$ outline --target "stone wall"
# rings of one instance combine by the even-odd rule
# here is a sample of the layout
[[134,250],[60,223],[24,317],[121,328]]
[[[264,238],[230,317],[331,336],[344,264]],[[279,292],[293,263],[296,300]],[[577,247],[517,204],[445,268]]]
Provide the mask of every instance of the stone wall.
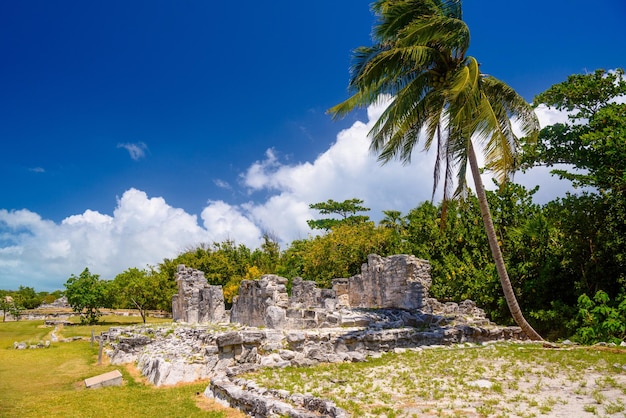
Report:
[[233,301],[233,305],[231,311],[231,322],[235,322],[251,326],[265,326],[269,328],[283,328],[286,324],[286,310],[289,306],[289,299],[286,287],[288,280],[282,277],[274,275],[265,275],[259,281],[244,280],[241,284],[239,290],[239,294]]
[[333,282],[333,286],[339,298],[351,308],[369,308],[414,309],[423,309],[431,283],[430,268],[430,262],[408,255],[396,255],[384,258],[374,254],[368,256],[367,263],[362,265],[360,274],[347,279],[337,279]]
[[223,294],[222,286],[209,285],[202,271],[196,270],[179,265],[175,277],[178,289],[178,293],[173,296],[172,303],[172,312],[173,320],[189,323],[220,322],[227,320]]
[[[293,279],[291,297],[287,292],[288,279],[275,275],[265,275],[258,280],[243,280],[228,317],[221,286],[209,286],[203,272],[180,265],[176,275],[178,294],[173,296],[173,320],[188,323],[229,322],[250,326],[274,329],[304,329],[331,328],[339,326],[365,326],[369,322],[358,309],[384,309],[431,312],[444,310],[444,306],[428,296],[431,280],[429,262],[410,255],[396,255],[383,258],[377,255],[370,255],[361,268],[361,273],[352,277],[333,280],[333,289],[321,289],[313,282],[297,277]],[[484,317],[484,312],[473,305],[473,317]]]
[[293,280],[291,298],[286,291],[287,279],[274,275],[266,275],[257,281],[242,281],[238,297],[234,300],[230,321],[251,326],[262,326],[274,329],[306,329],[335,327],[341,324],[344,317],[352,315],[346,309],[355,308],[378,309],[404,309],[408,310],[423,309],[428,299],[428,290],[431,283],[429,262],[409,255],[397,255],[384,258],[377,255],[369,255],[367,263],[362,265],[361,274],[349,278],[333,280],[333,289],[319,289],[315,282],[304,280],[298,277]]

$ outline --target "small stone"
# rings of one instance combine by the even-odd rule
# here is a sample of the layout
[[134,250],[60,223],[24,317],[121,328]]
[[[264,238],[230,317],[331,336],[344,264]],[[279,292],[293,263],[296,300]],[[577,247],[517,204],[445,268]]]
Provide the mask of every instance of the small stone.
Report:
[[469,386],[473,386],[484,389],[489,389],[494,385],[491,381],[483,379],[479,379],[475,381],[473,381],[468,383]]

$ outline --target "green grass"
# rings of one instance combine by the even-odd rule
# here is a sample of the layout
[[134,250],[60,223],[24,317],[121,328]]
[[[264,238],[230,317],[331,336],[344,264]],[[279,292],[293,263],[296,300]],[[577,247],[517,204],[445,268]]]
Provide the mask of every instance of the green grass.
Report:
[[[76,336],[91,337],[92,329],[95,335],[100,335],[101,332],[107,331],[110,327],[126,326],[136,324],[142,324],[142,321],[140,317],[127,316],[103,316],[97,325],[79,325],[80,321],[78,317],[73,317],[68,320],[77,324],[63,328],[63,336],[67,338]],[[172,319],[154,318],[148,317],[146,325],[171,323]]]
[[[359,363],[326,364],[310,368],[292,367],[281,369],[267,369],[243,376],[267,388],[288,390],[293,393],[314,394],[332,400],[353,416],[366,417],[385,416],[384,411],[395,411],[393,416],[408,417],[417,409],[444,416],[510,416],[546,416],[575,396],[586,396],[586,407],[581,406],[579,413],[588,413],[595,402],[598,412],[612,414],[624,411],[626,380],[621,368],[626,362],[626,351],[583,348],[567,350],[545,349],[539,344],[497,344],[481,347],[461,348],[457,347],[435,348],[397,354],[388,354]],[[560,396],[553,393],[553,387],[565,387],[571,394]],[[489,380],[491,387],[480,387],[473,383],[479,380]],[[573,395],[584,386],[590,389],[588,394]],[[617,400],[610,401],[604,397],[609,390]],[[440,410],[442,405],[447,405],[446,412]],[[592,375],[597,377],[588,382]]]
[[[509,416],[535,417],[548,416],[575,398],[581,398],[579,416],[624,414],[626,401],[625,350],[581,348],[557,350],[544,348],[539,344],[496,344],[484,346],[433,348],[396,354],[386,354],[361,363],[324,364],[316,367],[269,369],[245,376],[264,386],[296,393],[309,394],[332,400],[355,417],[480,416],[490,417]],[[107,317],[97,326],[67,326],[60,330],[59,338],[84,337],[78,341],[52,343],[51,348],[15,350],[12,343],[24,341],[33,344],[50,338],[51,327],[43,327],[43,321],[27,321],[0,323],[0,417],[226,417],[243,416],[230,410],[219,410],[201,395],[207,385],[207,381],[161,389],[145,383],[131,367],[97,365],[98,344],[90,345],[91,331],[98,335],[112,326],[123,326],[142,323],[140,317]],[[84,388],[84,379],[116,369],[121,370],[124,380],[124,386],[92,390]],[[565,396],[553,393],[554,387],[567,387],[570,394]],[[478,380],[489,380],[490,386],[475,385]],[[150,319],[150,322],[168,323],[170,321]]]
[[[88,339],[80,341],[52,343],[50,348],[15,350],[12,342],[28,341],[35,343],[41,340],[50,339],[49,334],[53,328],[43,326],[43,321],[0,322],[0,417],[156,417],[222,417],[237,416],[228,411],[208,411],[200,408],[196,402],[205,402],[201,394],[207,386],[207,381],[167,388],[158,388],[142,383],[141,379],[133,377],[124,366],[97,365],[98,344],[92,347]],[[103,317],[104,323],[95,327],[87,326],[64,327],[61,331],[62,337],[77,336],[90,337],[92,328],[98,334],[113,323],[127,325],[140,322],[141,318],[123,317]],[[123,373],[124,386],[96,389],[85,389],[84,379],[116,369]]]

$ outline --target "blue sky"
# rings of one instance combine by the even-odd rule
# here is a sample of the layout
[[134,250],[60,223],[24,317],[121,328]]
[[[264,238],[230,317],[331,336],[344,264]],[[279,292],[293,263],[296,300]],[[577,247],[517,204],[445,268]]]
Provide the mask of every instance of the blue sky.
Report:
[[[431,196],[432,166],[427,156],[408,167],[392,163],[380,169],[367,150],[367,127],[380,109],[358,112],[341,121],[332,121],[324,111],[346,98],[351,49],[369,44],[373,18],[367,0],[241,1],[235,11],[229,2],[117,1],[34,1],[0,2],[0,191],[0,288],[13,289],[22,284],[40,290],[60,289],[67,278],[86,267],[108,279],[127,268],[152,265],[196,244],[229,238],[253,247],[265,231],[276,235],[284,244],[309,234],[305,221],[315,216],[307,204],[330,199],[363,198],[376,220],[385,209],[407,211]],[[464,2],[464,16],[472,35],[470,54],[478,57],[482,70],[507,82],[528,100],[573,73],[626,66],[623,22],[626,18],[626,3],[622,0],[550,2],[542,1],[511,2],[474,0]],[[541,183],[544,202],[565,189],[543,171],[526,177],[529,186]],[[544,115],[544,122],[559,117]]]

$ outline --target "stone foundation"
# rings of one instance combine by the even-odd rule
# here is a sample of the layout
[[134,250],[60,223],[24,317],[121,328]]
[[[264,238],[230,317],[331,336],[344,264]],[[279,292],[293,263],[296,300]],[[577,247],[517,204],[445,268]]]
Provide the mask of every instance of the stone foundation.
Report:
[[402,349],[411,349],[432,345],[447,345],[463,343],[481,343],[500,340],[524,340],[525,336],[519,327],[498,327],[482,317],[471,317],[466,314],[474,307],[447,304],[442,307],[453,314],[444,312],[422,313],[399,310],[345,311],[346,316],[341,318],[342,327],[306,330],[253,328],[233,325],[195,325],[191,326],[111,328],[104,337],[111,342],[108,353],[112,364],[135,362],[150,382],[158,386],[211,378],[225,374],[233,375],[262,367],[304,366],[327,362],[363,361],[370,355]]

